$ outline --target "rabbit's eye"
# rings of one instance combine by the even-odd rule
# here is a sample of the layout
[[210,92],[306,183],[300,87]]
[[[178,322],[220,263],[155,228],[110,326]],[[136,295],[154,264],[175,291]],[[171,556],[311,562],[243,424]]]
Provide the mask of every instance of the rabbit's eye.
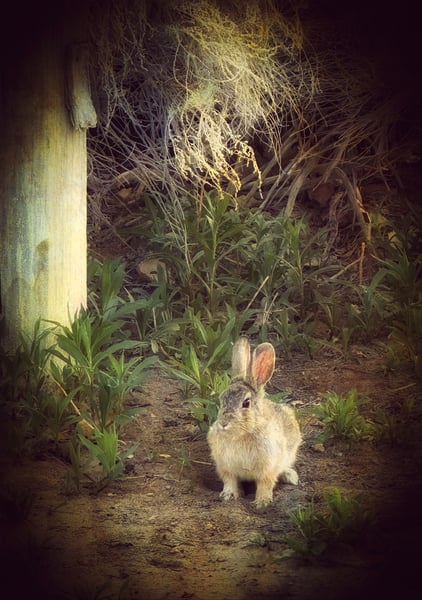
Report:
[[242,404],[242,408],[249,408],[250,406],[250,398],[245,398]]

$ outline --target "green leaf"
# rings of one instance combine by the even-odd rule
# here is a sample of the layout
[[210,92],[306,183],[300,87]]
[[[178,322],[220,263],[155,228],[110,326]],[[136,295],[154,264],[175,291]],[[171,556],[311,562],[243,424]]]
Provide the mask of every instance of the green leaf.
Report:
[[105,350],[98,353],[95,357],[95,365],[99,365],[102,361],[108,358],[115,353],[121,350],[126,350],[138,348],[145,346],[146,345],[141,342],[133,340],[124,340],[124,341],[113,344]]
[[228,344],[226,340],[224,340],[219,344],[218,344],[208,361],[206,367],[208,368],[214,365],[215,364],[219,364],[220,361],[223,356],[227,353],[228,349]]
[[59,335],[57,339],[58,340],[58,344],[61,349],[66,354],[62,354],[56,351],[52,351],[52,353],[66,362],[69,363],[69,357],[73,358],[81,366],[89,367],[89,362],[87,358],[75,344],[73,340],[69,339],[63,335]]
[[190,345],[189,350],[189,360],[190,366],[198,382],[200,379],[200,367],[197,355],[193,345]]
[[191,375],[182,370],[182,367],[178,368],[172,367],[167,367],[166,369],[170,374],[171,375],[192,385],[196,388],[198,387],[198,380],[196,379]]

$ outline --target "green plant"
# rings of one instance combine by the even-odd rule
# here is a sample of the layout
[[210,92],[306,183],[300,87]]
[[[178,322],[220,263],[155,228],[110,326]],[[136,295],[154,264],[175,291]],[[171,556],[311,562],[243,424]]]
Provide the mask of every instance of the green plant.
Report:
[[354,336],[358,336],[365,341],[371,341],[385,331],[386,324],[391,315],[391,296],[388,290],[381,289],[380,285],[384,277],[384,272],[379,269],[368,285],[352,285],[352,291],[356,298],[355,302],[347,304],[347,316],[346,318],[347,326]]
[[82,434],[79,434],[79,442],[89,450],[91,459],[95,459],[100,463],[103,473],[103,479],[100,484],[107,483],[114,480],[124,478],[124,462],[136,449],[138,444],[132,445],[129,449],[124,452],[119,451],[119,439],[117,430],[113,423],[109,428],[102,431],[95,426],[94,431],[95,441],[92,441]]
[[[305,319],[298,321],[293,317],[294,311],[289,311],[286,309],[280,309],[274,312],[271,329],[276,342],[287,355],[289,357],[291,357],[292,352],[298,350],[306,350],[311,357],[315,346],[315,341],[312,336],[314,324],[310,316]],[[260,336],[259,336],[259,341],[267,341]]]
[[286,536],[284,541],[289,548],[281,554],[283,558],[288,558],[293,556],[297,556],[301,558],[311,558],[320,556],[325,551],[327,546],[326,537],[326,527],[322,516],[317,510],[313,502],[309,505],[304,507],[300,506],[289,513],[289,517],[297,529],[301,537],[293,536]]
[[387,352],[386,363],[389,368],[394,368],[409,364],[411,365],[418,379],[422,379],[422,306],[404,307],[400,314],[393,321],[390,327],[390,333],[387,345]]
[[55,391],[44,391],[33,397],[33,402],[26,405],[26,413],[30,415],[31,425],[31,430],[37,439],[52,439],[57,442],[61,433],[79,420],[79,415],[74,412],[71,408],[72,398],[72,394],[68,394]]
[[339,265],[328,263],[325,254],[325,246],[327,231],[323,228],[313,235],[310,231],[308,224],[300,220],[295,223],[287,220],[287,243],[288,251],[282,260],[287,268],[286,286],[288,300],[296,306],[300,319],[304,319],[311,310],[315,300],[315,295],[327,276],[339,272]]
[[315,412],[324,425],[324,431],[318,438],[325,440],[332,438],[344,439],[350,441],[356,441],[370,436],[371,426],[359,412],[359,407],[362,403],[363,399],[359,397],[356,390],[352,389],[347,394],[343,396],[333,392],[327,392],[324,396],[323,401],[315,407]]
[[361,500],[357,497],[351,497],[342,493],[337,489],[325,494],[324,498],[327,505],[328,513],[325,518],[330,537],[337,541],[348,543],[358,541],[367,527],[374,521],[374,515],[371,509],[362,506]]
[[237,318],[228,308],[228,320],[223,322],[214,319],[209,312],[206,319],[201,318],[201,314],[196,314],[192,309],[188,309],[184,320],[179,322],[183,325],[183,337],[180,348],[168,360],[165,364],[166,371],[174,377],[184,382],[191,388],[192,393],[188,393],[192,407],[192,413],[202,428],[207,428],[215,419],[218,408],[218,398],[221,392],[227,387],[229,379],[227,368],[230,357],[232,342],[238,337],[240,325]]
[[146,369],[157,362],[155,357],[144,358],[137,356],[127,359],[124,352],[121,352],[120,356],[109,355],[109,361],[107,375],[107,383],[111,387],[116,398],[116,404],[119,409],[123,408],[123,401],[128,392],[139,386],[144,382],[146,375]]
[[339,338],[345,322],[345,307],[340,294],[338,290],[330,290],[332,289],[323,291],[326,293],[316,289],[314,293],[316,306],[318,307],[321,320],[325,322],[329,329],[331,338]]
[[133,294],[139,292],[139,288],[134,288],[132,293],[124,288],[124,284],[126,272],[126,266],[121,258],[107,260],[102,263],[94,259],[88,260],[88,277],[90,288],[88,296],[88,314],[92,317],[92,321],[99,324],[100,329],[104,329],[106,325],[114,324],[114,329],[110,332],[114,342],[127,340],[137,328],[140,339],[144,340],[147,335],[147,322],[151,328],[157,324],[155,317],[152,324],[150,317],[151,312],[155,315],[156,311],[163,305],[166,297],[167,283],[163,275],[159,271],[158,289],[148,298],[143,297],[135,298]]
[[411,440],[412,434],[412,418],[416,421],[418,420],[415,411],[415,407],[413,399],[409,399],[401,404],[397,409],[388,412],[381,410],[377,410],[374,418],[373,428],[375,441],[393,446],[399,446],[407,444]]
[[283,558],[296,557],[307,560],[314,560],[324,555],[335,548],[340,544],[354,544],[361,541],[366,537],[369,528],[374,522],[374,516],[372,511],[362,506],[360,498],[354,498],[342,493],[337,488],[324,495],[325,504],[321,510],[317,509],[314,502],[304,507],[300,506],[289,513],[289,517],[297,529],[300,536],[286,536],[285,541],[289,548],[282,554]]
[[[328,262],[324,253],[327,233],[324,229],[313,235],[304,220],[293,221],[282,215],[274,217],[260,210],[248,211],[235,208],[233,198],[210,191],[199,201],[186,197],[171,205],[158,201],[162,214],[157,214],[157,205],[151,206],[153,213],[151,241],[153,254],[167,264],[172,275],[171,294],[166,278],[154,283],[155,289],[146,298],[144,290],[143,306],[137,317],[141,339],[150,334],[154,349],[168,352],[168,347],[179,343],[184,336],[183,320],[188,308],[196,314],[206,312],[215,320],[219,320],[228,307],[246,322],[249,333],[258,335],[260,341],[278,336],[280,344],[288,351],[305,348],[309,351],[312,345],[311,335],[317,294],[326,275],[337,272],[340,266]],[[131,236],[136,232],[130,227]]]
[[172,340],[168,335],[171,330],[167,326],[170,321],[171,324],[177,305],[177,300],[179,293],[179,289],[175,285],[170,292],[168,281],[161,269],[159,269],[157,281],[150,284],[155,288],[148,296],[143,289],[137,288],[133,288],[133,293],[137,293],[141,296],[138,300],[134,300],[133,294],[128,292],[128,296],[130,300],[136,308],[135,313],[135,321],[139,339],[145,341],[149,341],[154,352],[158,349],[157,345],[163,337],[166,342]]
[[111,313],[109,321],[91,315],[85,310],[81,310],[69,327],[61,327],[61,333],[57,334],[57,347],[50,352],[64,364],[62,375],[65,387],[71,387],[73,398],[77,395],[82,403],[87,403],[88,410],[83,412],[83,416],[104,430],[112,422],[126,421],[131,414],[123,408],[123,399],[129,391],[143,383],[146,375],[146,369],[159,360],[155,356],[144,359],[139,355],[126,360],[125,350],[139,350],[142,346],[142,342],[125,339],[115,341],[115,333],[120,330],[121,322],[118,318],[114,320],[115,313]]
[[420,301],[422,290],[422,280],[421,276],[422,270],[422,265],[420,256],[414,258],[410,258],[405,250],[397,248],[394,258],[381,259],[377,259],[381,266],[379,273],[379,277],[384,277],[395,299],[401,307],[405,306],[409,306]]
[[35,324],[32,336],[21,335],[19,347],[13,355],[3,353],[0,358],[1,377],[0,382],[0,388],[2,392],[2,399],[8,402],[16,402],[38,394],[47,382],[52,351],[54,347],[53,334],[56,327],[42,327],[42,322],[39,318]]
[[116,312],[119,307],[124,304],[124,300],[120,296],[124,281],[126,272],[125,265],[121,258],[109,259],[102,263],[94,258],[89,258],[87,269],[87,277],[90,287],[89,298],[89,308],[100,317],[107,321],[115,317]]
[[324,229],[313,235],[307,223],[301,219],[293,221],[282,214],[272,218],[259,212],[254,214],[249,223],[251,234],[251,242],[240,249],[247,271],[245,279],[253,283],[252,289],[256,290],[252,301],[247,305],[257,306],[257,318],[250,332],[257,332],[260,340],[276,337],[285,351],[289,353],[295,349],[305,349],[310,353],[313,345],[312,334],[316,300],[326,276],[338,270],[338,265],[328,263],[324,253],[326,233]]
[[176,358],[171,358],[166,367],[167,372],[171,375],[187,384],[192,391],[187,393],[192,407],[192,414],[197,420],[201,428],[205,429],[215,420],[218,409],[218,399],[220,394],[227,386],[229,382],[229,376],[225,371],[221,372],[221,366],[217,359],[217,355],[213,354],[208,360],[202,360],[198,357],[194,346],[190,344],[182,344],[180,359]]
[[193,239],[197,242],[198,250],[192,257],[191,264],[195,275],[205,289],[207,306],[212,314],[216,312],[224,295],[224,288],[219,284],[217,274],[218,269],[222,264],[225,258],[235,252],[237,228],[240,222],[234,223],[233,217],[237,214],[232,211],[226,211],[232,199],[229,195],[219,195],[211,193],[205,195],[198,222],[195,223],[196,235]]
[[[230,195],[211,191],[205,193],[199,202],[187,196],[172,203],[158,201],[162,212],[153,222],[153,233],[152,237],[153,253],[168,265],[173,277],[172,285],[174,302],[172,308],[174,318],[180,317],[186,305],[197,311],[205,305],[214,316],[227,304],[233,306],[245,301],[245,286],[247,282],[241,276],[243,266],[240,250],[250,242],[251,234],[249,225],[250,215],[234,208],[235,202]],[[166,223],[166,229],[158,223]],[[154,207],[155,214],[158,209]]]
[[67,394],[58,380],[56,379],[58,368],[54,361],[56,327],[45,327],[40,319],[35,323],[33,337],[22,336],[20,345],[14,355],[2,356],[0,363],[2,374],[0,385],[2,397],[6,402],[4,408],[9,420],[7,431],[7,446],[9,451],[16,455],[29,451],[37,450],[47,441],[51,439],[57,441],[60,431],[74,423],[75,414],[71,407],[73,394]]
[[80,486],[84,470],[82,463],[81,448],[81,443],[75,434],[69,442],[69,453],[70,465],[66,477],[66,493],[70,494],[74,492],[80,493]]
[[[81,309],[70,325],[61,327],[61,333],[57,334],[58,349],[52,349],[52,354],[61,360],[67,367],[64,376],[74,377],[80,385],[86,386],[87,389],[94,385],[95,374],[114,353],[124,350],[139,348],[140,342],[126,339],[115,341],[115,333],[121,331],[122,323],[119,319],[107,321],[92,316],[86,309]],[[61,325],[56,322],[57,327]]]
[[[10,450],[16,454],[40,448],[43,443],[51,440],[58,441],[61,433],[66,430],[72,430],[76,424],[84,425],[89,433],[97,429],[105,433],[105,438],[98,438],[98,446],[104,450],[102,458],[106,460],[106,451],[111,448],[112,434],[122,425],[128,422],[139,410],[135,408],[128,409],[123,405],[126,395],[144,382],[148,368],[159,360],[154,356],[145,358],[138,352],[146,344],[128,339],[129,331],[125,327],[134,316],[140,305],[139,300],[126,300],[121,297],[124,274],[124,264],[119,259],[102,264],[91,261],[89,270],[96,283],[95,291],[90,294],[90,310],[81,309],[69,325],[64,326],[55,322],[43,328],[40,320],[35,324],[33,338],[23,338],[17,352],[12,356],[2,356],[0,363],[2,377],[0,383],[3,398],[8,401],[3,407],[11,422],[7,430],[7,443]],[[78,490],[81,475],[80,446],[72,441],[70,451],[72,474],[69,484]]]
[[202,430],[207,430],[209,427],[216,419],[219,407],[219,399],[221,395],[227,388],[231,379],[227,372],[221,373],[215,372],[207,373],[208,381],[207,387],[210,391],[208,396],[197,395],[193,395],[190,399],[192,407],[192,416],[197,420],[199,425]]
[[[274,296],[280,297],[280,290],[285,282],[287,269],[284,259],[289,250],[289,241],[287,233],[288,221],[283,215],[273,218],[260,211],[255,211],[248,220],[249,238],[248,242],[240,250],[242,261],[246,266],[247,280],[251,282],[254,289],[259,290],[259,294],[264,298],[264,304],[268,307],[274,305]],[[301,226],[293,228],[299,236]]]

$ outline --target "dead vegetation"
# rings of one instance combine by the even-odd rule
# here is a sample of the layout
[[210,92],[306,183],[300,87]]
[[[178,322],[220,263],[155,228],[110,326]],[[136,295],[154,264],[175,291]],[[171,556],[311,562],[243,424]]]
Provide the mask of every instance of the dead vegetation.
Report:
[[406,162],[413,150],[398,122],[407,97],[386,89],[377,66],[354,51],[352,40],[334,28],[328,19],[317,19],[304,8],[294,9],[292,3],[266,0],[245,3],[235,0],[225,4],[209,0],[150,3],[146,0],[94,5],[91,22],[92,61],[100,124],[89,139],[90,172],[88,181],[93,202],[108,193],[130,186],[137,201],[148,193],[178,218],[180,196],[189,196],[200,206],[204,190],[211,188],[231,193],[240,205],[284,210],[287,217],[293,214],[297,198],[304,195],[329,213],[334,229],[342,215],[359,224],[363,241],[370,244],[370,224],[366,207],[372,200],[366,184],[375,182],[387,198],[395,184],[397,155]]

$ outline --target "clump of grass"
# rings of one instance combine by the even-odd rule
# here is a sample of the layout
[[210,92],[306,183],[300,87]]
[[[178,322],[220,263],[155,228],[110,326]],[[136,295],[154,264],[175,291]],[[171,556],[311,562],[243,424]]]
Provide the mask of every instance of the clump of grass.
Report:
[[412,422],[418,421],[418,416],[415,411],[414,399],[408,399],[401,404],[398,410],[389,411],[379,410],[375,414],[373,427],[374,435],[374,440],[379,443],[384,443],[390,446],[400,446],[408,444],[412,440],[413,431]]
[[404,445],[410,442],[414,434],[412,423],[417,421],[414,400],[411,398],[405,401],[398,407],[393,407],[387,410],[375,409],[370,419],[366,419],[360,412],[360,406],[369,399],[359,397],[354,388],[345,395],[340,395],[334,392],[325,393],[324,399],[314,410],[324,426],[323,432],[316,437],[317,441],[338,440],[353,442],[364,440],[396,446]]
[[325,504],[320,511],[312,501],[308,506],[300,506],[289,513],[289,517],[297,530],[297,535],[289,536],[285,538],[288,548],[283,554],[283,558],[295,557],[307,560],[314,560],[322,557],[339,545],[353,545],[365,538],[369,527],[374,524],[375,519],[372,511],[364,507],[360,499],[343,494],[337,488],[324,495]]
[[115,426],[103,431],[95,427],[94,432],[96,440],[92,441],[80,433],[79,438],[82,445],[88,449],[91,460],[97,460],[101,465],[103,477],[98,482],[100,489],[106,485],[111,481],[122,479],[124,476],[124,464],[127,458],[129,458],[137,448],[138,444],[134,444],[123,452],[119,449],[119,437]]
[[422,380],[422,306],[404,306],[396,316],[390,328],[390,333],[387,346],[387,351],[385,363],[387,368],[392,370],[396,370],[400,368],[412,367],[417,379]]
[[174,356],[168,359],[165,368],[169,374],[185,384],[186,394],[190,401],[193,415],[196,419],[201,429],[206,430],[216,417],[218,409],[218,396],[228,387],[229,377],[227,370],[229,363],[232,343],[239,334],[239,318],[227,308],[228,318],[226,322],[222,322],[210,313],[206,316],[188,309],[185,314],[184,318],[179,320],[181,339],[179,347],[173,349]]
[[372,426],[360,413],[359,408],[363,401],[358,395],[356,390],[352,389],[345,395],[340,395],[335,392],[327,392],[322,402],[316,406],[315,411],[317,415],[324,425],[324,430],[319,437],[320,441],[325,441],[329,439],[341,439],[353,442],[370,437]]

